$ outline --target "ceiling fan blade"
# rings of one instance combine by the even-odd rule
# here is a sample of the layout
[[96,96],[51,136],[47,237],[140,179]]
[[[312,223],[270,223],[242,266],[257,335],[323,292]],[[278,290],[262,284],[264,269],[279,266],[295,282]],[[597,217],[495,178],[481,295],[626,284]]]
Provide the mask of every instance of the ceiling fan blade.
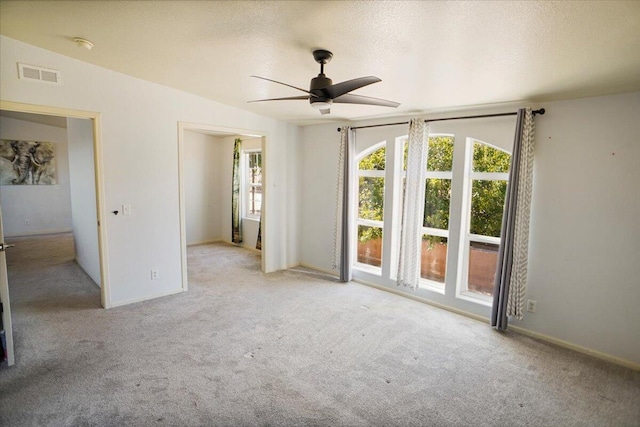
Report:
[[259,100],[247,101],[247,103],[251,103],[267,101],[271,101],[290,100],[307,100],[311,97],[307,96],[299,96],[295,97],[287,97],[279,98],[263,99]]
[[334,84],[323,89],[329,94],[330,98],[334,99],[355,90],[368,85],[379,82],[382,80],[374,76],[368,76],[345,81],[340,83]]
[[289,87],[302,91],[309,94],[309,95],[313,97],[317,97],[317,95],[315,95],[308,91],[308,90],[277,81],[270,79],[258,76],[253,75],[249,77],[251,77],[260,79],[272,82]]
[[321,109],[319,110],[322,116],[323,115],[330,114],[330,108],[326,108],[328,109]]
[[393,107],[396,108],[401,104],[396,102],[382,99],[364,96],[351,94],[346,94],[339,97],[333,99],[334,104],[335,103],[360,104]]

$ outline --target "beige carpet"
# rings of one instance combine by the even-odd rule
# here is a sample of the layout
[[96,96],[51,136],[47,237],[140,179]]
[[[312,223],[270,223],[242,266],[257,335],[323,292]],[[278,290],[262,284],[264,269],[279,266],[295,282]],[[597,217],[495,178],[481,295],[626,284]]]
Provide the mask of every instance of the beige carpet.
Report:
[[16,367],[0,369],[0,426],[157,426],[522,426],[640,426],[640,373],[512,333],[501,334],[490,329],[488,325],[385,292],[356,284],[341,284],[320,275],[298,270],[262,275],[257,254],[225,244],[199,246],[188,249],[190,292],[110,310],[99,309],[99,290],[73,261],[72,239],[69,234],[13,239],[17,246],[8,256],[16,343]]

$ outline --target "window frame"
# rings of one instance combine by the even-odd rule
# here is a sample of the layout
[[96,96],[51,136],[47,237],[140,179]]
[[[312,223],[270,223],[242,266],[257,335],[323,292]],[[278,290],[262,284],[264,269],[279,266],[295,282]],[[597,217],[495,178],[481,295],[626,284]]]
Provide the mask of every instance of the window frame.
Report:
[[[258,154],[262,157],[262,149],[250,149],[248,150],[242,150],[241,164],[242,170],[242,194],[242,218],[245,219],[255,221],[260,221],[261,214],[253,214],[249,212],[250,194],[250,189],[260,187],[261,191],[263,187],[262,176],[261,172],[260,184],[254,184],[250,182],[250,167],[249,169],[250,162],[249,157],[252,155]],[[262,213],[262,200],[261,198],[260,211]],[[263,194],[262,190],[259,194]]]
[[487,236],[470,233],[471,223],[471,210],[473,181],[481,180],[494,181],[504,181],[509,184],[509,172],[473,172],[473,150],[475,142],[484,145],[511,155],[508,151],[490,143],[471,137],[466,137],[465,144],[465,155],[463,189],[463,199],[460,226],[460,241],[457,271],[456,290],[455,294],[456,298],[491,307],[493,300],[493,296],[485,295],[468,290],[468,282],[470,251],[470,246],[472,242],[501,245],[501,237]]
[[[354,212],[352,248],[354,255],[352,261],[352,267],[359,270],[378,276],[382,276],[383,268],[385,264],[385,244],[386,240],[384,223],[387,216],[387,206],[386,199],[388,178],[387,177],[389,153],[387,141],[385,140],[374,144],[361,152],[355,158],[355,166],[354,170],[356,202]],[[383,221],[360,218],[359,213],[360,192],[359,183],[361,177],[380,178],[384,179],[383,216]],[[381,266],[375,266],[368,264],[362,263],[358,261],[358,230],[359,226],[364,226],[380,228],[382,235],[381,258]],[[382,148],[385,148],[385,170],[361,170],[359,167],[361,160]]]
[[[447,279],[450,273],[450,269],[446,267],[444,281],[440,282],[420,277],[418,286],[443,295],[445,295]],[[451,223],[449,220],[448,229],[442,229],[423,226],[421,230],[421,238],[426,234],[432,236],[447,238],[447,251],[445,258],[449,266],[449,251]],[[449,179],[453,185],[453,177],[454,165],[452,161],[452,169],[449,171],[433,171],[425,170],[425,178],[423,186],[426,188],[427,179]],[[406,171],[404,167],[404,154],[396,161],[399,161],[400,181],[402,183],[406,176]],[[444,137],[449,137],[453,139],[453,143],[455,146],[455,135],[450,133],[434,133],[429,135],[429,138]],[[408,134],[398,138],[403,154],[405,144],[408,143]],[[399,243],[401,223],[399,223],[397,229],[397,240]],[[425,169],[427,168],[428,160],[428,150],[427,153],[427,158],[425,162]],[[451,202],[449,205],[449,218],[451,218]],[[401,190],[400,199],[402,201],[403,195]],[[397,278],[397,271],[393,277]],[[399,185],[402,191],[403,184]]]

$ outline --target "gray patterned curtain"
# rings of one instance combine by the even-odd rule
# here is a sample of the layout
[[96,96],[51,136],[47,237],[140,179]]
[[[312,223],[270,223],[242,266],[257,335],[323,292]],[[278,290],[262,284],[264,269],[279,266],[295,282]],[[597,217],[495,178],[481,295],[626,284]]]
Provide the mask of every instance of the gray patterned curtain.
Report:
[[530,210],[533,180],[534,123],[532,110],[528,108],[518,110],[516,129],[503,216],[501,235],[501,241],[498,257],[493,299],[491,326],[499,330],[506,330],[508,325],[508,317],[512,316],[522,320],[527,274]]
[[233,167],[232,188],[232,242],[238,244],[242,242],[242,227],[240,209],[240,196],[241,180],[240,159],[242,139],[236,138],[234,142]]
[[341,127],[340,143],[338,157],[338,170],[336,200],[336,209],[334,235],[333,268],[339,269],[340,281],[345,282],[349,282],[352,277],[350,242],[351,213],[350,204],[352,182],[352,165],[355,155],[355,140],[353,132],[350,127]]

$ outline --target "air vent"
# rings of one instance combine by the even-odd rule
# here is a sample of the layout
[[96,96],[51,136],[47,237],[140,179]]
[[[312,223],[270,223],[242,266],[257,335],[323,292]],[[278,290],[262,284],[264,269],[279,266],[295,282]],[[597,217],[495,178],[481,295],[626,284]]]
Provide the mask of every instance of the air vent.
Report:
[[42,67],[18,63],[19,78],[28,80],[44,82],[45,83],[59,85],[61,84],[61,77],[59,71]]

